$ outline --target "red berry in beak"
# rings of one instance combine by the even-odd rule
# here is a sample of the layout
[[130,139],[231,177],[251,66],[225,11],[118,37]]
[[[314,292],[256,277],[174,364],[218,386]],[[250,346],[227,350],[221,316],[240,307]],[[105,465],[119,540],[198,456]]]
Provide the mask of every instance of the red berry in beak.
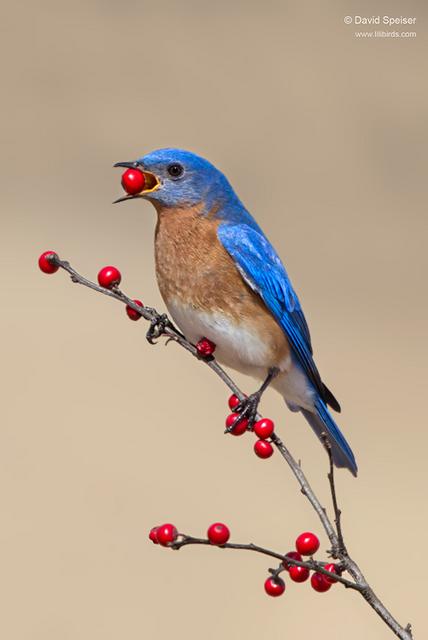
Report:
[[106,266],[99,271],[98,276],[98,281],[100,285],[105,288],[110,289],[120,284],[121,280],[121,275],[119,271],[116,267],[112,266]]
[[302,555],[313,555],[319,549],[320,543],[318,537],[314,534],[310,532],[305,532],[300,534],[296,540],[296,548],[298,552]]
[[202,338],[196,345],[197,351],[200,357],[204,358],[209,357],[214,353],[216,346],[213,342],[206,338]]
[[266,459],[272,456],[274,450],[272,446],[268,441],[259,439],[261,440],[257,440],[254,446],[254,451],[259,458]]
[[274,578],[270,577],[266,579],[264,584],[265,592],[269,595],[273,597],[279,596],[283,594],[285,590],[285,583],[282,579],[278,577]]
[[[128,316],[131,320],[136,321],[140,319],[141,318],[141,314],[130,306],[126,305],[126,312]],[[142,307],[144,306],[142,302],[140,300],[136,299],[132,301],[138,305]]]
[[52,274],[59,270],[59,266],[54,264],[51,260],[53,256],[54,257],[58,258],[58,256],[55,252],[51,251],[47,251],[40,255],[38,262],[39,267],[42,272],[48,274]]
[[207,536],[211,544],[218,545],[223,545],[229,540],[230,534],[229,528],[225,524],[221,523],[214,523],[209,527],[207,532]]
[[135,195],[140,193],[144,189],[145,183],[145,177],[143,172],[137,169],[127,169],[122,175],[121,183],[124,190],[130,195]]

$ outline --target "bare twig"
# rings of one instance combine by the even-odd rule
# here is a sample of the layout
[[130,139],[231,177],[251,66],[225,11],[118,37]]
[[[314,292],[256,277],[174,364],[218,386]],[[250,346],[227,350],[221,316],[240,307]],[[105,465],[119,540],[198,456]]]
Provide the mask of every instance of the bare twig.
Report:
[[333,458],[331,448],[331,444],[324,432],[322,436],[323,443],[329,458],[329,470],[328,477],[333,506],[335,516],[335,520],[334,520],[336,527],[338,542],[338,555],[341,556],[348,554],[345,546],[341,523],[341,511],[338,506],[337,496],[335,487],[334,468]]
[[[220,548],[252,551],[278,559],[281,563],[280,568],[275,572],[278,574],[282,571],[286,570],[283,563],[285,562],[290,566],[300,566],[325,575],[331,579],[332,573],[324,568],[328,561],[315,561],[312,558],[306,561],[301,561],[273,551],[252,543],[227,543],[220,545],[213,545],[208,539],[198,538],[181,534],[180,539],[170,545],[172,549],[178,550],[185,546],[192,545],[205,545]],[[363,587],[357,583],[344,578],[340,575],[334,573],[334,579],[342,584],[346,587],[362,592]]]
[[[369,585],[357,564],[349,555],[344,543],[341,522],[341,513],[338,506],[331,453],[327,445],[330,461],[330,470],[328,475],[335,517],[335,527],[331,522],[324,508],[311,487],[300,465],[294,458],[281,439],[274,432],[271,437],[271,441],[288,464],[300,487],[302,494],[307,498],[317,515],[329,539],[331,546],[331,555],[340,561],[340,566],[352,576],[353,582],[338,575],[336,579],[346,587],[359,592],[385,623],[401,640],[413,640],[411,625],[401,626],[386,608]],[[241,401],[246,397],[214,358],[201,359],[196,348],[173,324],[165,314],[160,314],[153,308],[138,305],[117,287],[106,289],[82,276],[66,261],[62,261],[55,253],[48,258],[51,262],[69,273],[73,282],[83,285],[100,293],[124,303],[136,311],[151,324],[146,336],[150,344],[160,337],[166,337],[168,342],[173,340],[209,367]],[[285,556],[252,544],[238,544],[226,543],[222,548],[252,550],[282,560]],[[312,560],[300,562],[286,558],[289,564],[300,565],[319,572],[329,574],[319,563]],[[174,543],[173,548],[177,549],[190,544],[211,544],[206,540],[185,536],[178,542]]]

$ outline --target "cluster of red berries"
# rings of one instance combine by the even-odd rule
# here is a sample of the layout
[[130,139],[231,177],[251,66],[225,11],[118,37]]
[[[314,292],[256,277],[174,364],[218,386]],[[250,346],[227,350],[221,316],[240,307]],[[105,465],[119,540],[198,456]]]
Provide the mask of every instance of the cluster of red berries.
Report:
[[175,542],[178,536],[178,532],[176,528],[173,524],[167,523],[152,528],[149,533],[149,539],[155,544],[159,544],[166,547]]
[[[179,534],[177,528],[172,524],[168,523],[151,528],[149,535],[149,539],[155,544],[159,544],[166,547],[174,543],[177,539]],[[230,536],[229,528],[224,523],[217,522],[210,525],[207,531],[207,538],[211,544],[220,546],[226,544]]]
[[[302,556],[312,556],[319,549],[320,543],[318,537],[314,534],[310,532],[304,532],[298,536],[295,543],[296,551],[291,551],[286,554],[283,563],[283,567],[288,573],[292,581],[299,583],[305,582],[310,577],[310,571],[307,567],[291,564],[287,562],[287,558],[301,563],[303,560]],[[311,577],[311,585],[314,590],[318,592],[327,592],[337,580],[333,575],[339,575],[339,571],[335,564],[329,563],[322,568],[331,573],[331,577],[319,572],[314,572]],[[272,597],[276,597],[282,595],[286,589],[285,581],[277,575],[265,579],[264,586],[266,593]]]
[[[272,456],[274,449],[269,439],[274,432],[274,422],[268,418],[262,418],[254,423],[252,429],[258,438],[254,446],[254,452],[259,458],[266,459]],[[243,434],[248,430],[249,422],[247,418],[239,419],[239,413],[233,412],[226,417],[226,428],[232,435],[239,436]],[[228,400],[229,408],[233,411],[237,408],[240,403],[239,399],[234,393]]]
[[[259,437],[254,446],[254,451],[258,457],[265,459],[270,458],[274,451],[272,444],[268,440],[274,432],[274,422],[267,417],[257,421],[253,426],[253,431]],[[233,435],[238,436],[243,435],[249,428],[249,420],[245,418],[240,419],[240,414],[234,411],[240,403],[239,399],[234,393],[228,400],[229,407],[233,412],[226,417],[226,430]],[[199,357],[207,359],[212,356],[216,348],[216,344],[207,338],[203,336],[196,345],[196,349]]]
[[[286,586],[285,581],[280,577],[279,572],[287,571],[291,580],[297,583],[304,583],[310,576],[310,568],[293,564],[289,561],[303,562],[303,556],[312,556],[318,551],[320,544],[318,537],[310,532],[304,532],[297,537],[294,550],[285,554],[281,567],[275,574],[267,578],[264,584],[265,591],[269,596],[276,597],[284,593]],[[174,524],[168,523],[151,528],[148,538],[154,543],[166,547],[173,545],[180,535]],[[311,578],[311,587],[318,592],[327,592],[337,580],[336,576],[341,575],[338,567],[331,562],[322,567],[332,575],[330,577],[318,571],[313,572]],[[207,539],[212,545],[221,546],[226,544],[230,537],[230,530],[224,523],[216,522],[208,526]],[[199,539],[194,542],[201,542]]]
[[[122,278],[120,271],[115,266],[104,266],[99,272],[97,277],[99,285],[107,289],[111,290],[119,286]],[[53,251],[46,251],[40,255],[38,262],[40,270],[47,274],[52,274],[58,271],[59,267],[55,262],[55,259],[59,259],[58,254]],[[141,318],[141,314],[129,305],[126,305],[126,313],[131,320],[136,321]],[[139,300],[134,298],[133,302],[141,307],[145,305]]]
[[[274,431],[274,422],[268,418],[264,418],[257,421],[253,426],[253,430],[258,438],[254,446],[254,451],[259,458],[266,459],[271,457],[274,451],[272,444],[268,440],[272,435]],[[240,414],[234,411],[240,403],[239,398],[234,394],[229,397],[228,404],[233,413],[229,414],[226,419],[226,430],[234,436],[239,436],[244,434],[249,428],[249,420],[245,418],[240,419]],[[216,344],[207,338],[203,336],[196,345],[196,349],[199,357],[207,359],[212,356],[216,348]]]

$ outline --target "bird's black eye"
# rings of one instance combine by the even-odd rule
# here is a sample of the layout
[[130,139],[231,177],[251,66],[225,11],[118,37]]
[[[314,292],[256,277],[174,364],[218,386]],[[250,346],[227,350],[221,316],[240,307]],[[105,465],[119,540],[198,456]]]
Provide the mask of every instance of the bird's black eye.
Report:
[[173,163],[169,165],[167,169],[170,176],[174,178],[178,178],[182,176],[184,172],[184,169],[182,165],[178,163]]

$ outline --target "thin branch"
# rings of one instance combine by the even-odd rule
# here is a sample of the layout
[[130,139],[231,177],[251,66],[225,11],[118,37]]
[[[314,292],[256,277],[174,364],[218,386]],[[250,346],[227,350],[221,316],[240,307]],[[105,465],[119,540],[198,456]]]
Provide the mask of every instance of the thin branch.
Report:
[[[194,545],[203,545],[220,548],[252,551],[278,559],[281,563],[281,567],[275,572],[278,574],[282,571],[286,571],[284,562],[291,566],[300,566],[325,575],[331,579],[333,573],[323,568],[327,562],[316,561],[312,559],[305,561],[299,561],[291,557],[270,550],[252,543],[227,543],[220,545],[213,545],[208,539],[198,538],[181,534],[181,538],[169,546],[173,549],[178,550],[185,546]],[[364,587],[359,584],[342,577],[341,575],[336,574],[333,576],[336,581],[341,583],[347,588],[353,589],[357,591],[363,591]]]
[[333,506],[335,517],[335,522],[338,540],[338,552],[341,557],[348,554],[345,546],[341,523],[341,511],[338,506],[335,484],[334,467],[331,445],[325,433],[323,433],[322,436],[323,443],[328,455],[329,461],[329,470],[328,477]]
[[[337,578],[347,587],[358,591],[400,640],[413,640],[411,625],[401,626],[386,608],[368,584],[358,565],[349,555],[343,542],[339,508],[337,502],[332,462],[330,462],[329,478],[335,516],[336,530],[325,510],[310,485],[301,467],[279,437],[273,432],[271,440],[289,466],[300,486],[301,492],[308,500],[318,516],[332,547],[331,552],[333,557],[339,559],[342,567],[349,572],[355,582]],[[51,254],[49,261],[68,272],[73,282],[80,284],[123,303],[135,310],[151,324],[146,336],[152,345],[157,338],[164,337],[177,343],[210,368],[239,399],[243,400],[245,396],[230,377],[217,362],[215,358],[203,359],[199,356],[196,347],[184,337],[165,314],[160,314],[153,308],[138,305],[117,287],[106,289],[82,276],[66,261],[62,261],[56,254]],[[257,551],[281,560],[283,556],[254,545],[241,545],[233,546],[228,544],[223,547]],[[190,542],[176,543],[174,549],[187,544],[210,544],[202,539],[189,538]],[[318,571],[327,573],[316,563],[311,567]],[[301,565],[308,566],[312,561]],[[300,564],[296,560],[293,564]]]
[[286,461],[294,474],[301,488],[301,492],[309,501],[319,518],[332,546],[332,556],[339,559],[339,543],[337,534],[327,514],[326,510],[321,504],[311,487],[301,467],[294,458],[277,434],[273,433],[271,437],[272,442]]

